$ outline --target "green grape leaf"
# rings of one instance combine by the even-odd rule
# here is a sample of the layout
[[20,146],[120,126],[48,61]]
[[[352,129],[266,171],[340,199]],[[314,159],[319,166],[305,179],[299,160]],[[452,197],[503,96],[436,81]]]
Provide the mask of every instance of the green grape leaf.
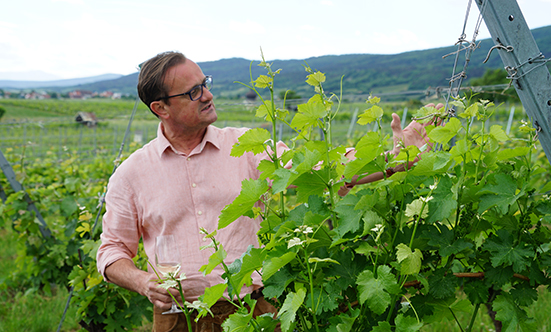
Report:
[[464,291],[468,297],[470,302],[474,305],[478,304],[482,304],[488,302],[489,292],[489,288],[483,280],[474,279],[470,280],[465,280]]
[[248,325],[253,317],[253,310],[251,307],[250,313],[244,306],[237,311],[233,314],[228,317],[222,324],[224,331],[241,332],[251,332],[255,331],[254,326]]
[[300,307],[303,303],[306,295],[306,292],[304,288],[300,288],[295,293],[291,292],[287,295],[285,300],[278,314],[281,322],[281,327],[283,332],[290,331],[294,321],[296,313]]
[[436,189],[434,189],[432,196],[434,196],[432,200],[428,202],[429,209],[431,212],[427,219],[427,222],[432,223],[445,220],[451,216],[457,206],[457,192],[453,187],[453,183],[451,178],[447,176],[444,176],[439,179]]
[[231,156],[236,157],[240,157],[246,152],[252,151],[255,154],[261,153],[265,151],[265,147],[264,143],[271,138],[270,133],[266,129],[260,128],[248,129],[243,135],[238,138],[238,142],[233,145],[231,153]]
[[406,244],[401,243],[396,246],[397,251],[396,252],[397,260],[400,264],[401,270],[401,275],[409,275],[418,274],[420,270],[423,256],[420,250],[416,248],[413,252]]
[[462,156],[466,154],[471,150],[470,147],[471,146],[470,142],[465,139],[462,139],[457,141],[455,145],[450,149],[450,153],[453,158]]
[[376,326],[370,331],[373,332],[392,332],[391,324],[385,321],[379,321],[377,326]]
[[314,172],[304,173],[300,176],[293,182],[297,187],[297,202],[304,202],[308,201],[309,197],[313,195],[322,196],[327,186],[319,176],[312,173],[320,171],[312,171]]
[[511,266],[501,266],[494,268],[489,263],[486,269],[485,267],[485,280],[487,280],[488,284],[493,285],[498,288],[502,287],[510,282],[514,275],[514,272]]
[[504,142],[510,139],[509,138],[508,136],[502,128],[502,126],[498,125],[492,125],[490,129],[490,134],[489,134],[492,139],[494,139],[499,142]]
[[449,141],[459,133],[462,128],[461,122],[457,118],[453,117],[443,126],[439,126],[435,128],[429,133],[428,132],[428,137],[438,143],[444,144],[448,144]]
[[293,158],[293,169],[299,174],[306,172],[310,172],[322,159],[322,155],[319,150],[315,150],[305,149],[304,151],[303,158],[300,163],[295,165],[295,158]]
[[263,273],[262,277],[264,281],[269,280],[272,275],[273,275],[284,266],[293,260],[296,256],[295,252],[290,251],[279,257],[273,257],[264,262]]
[[509,294],[503,293],[497,296],[492,305],[493,310],[496,312],[496,320],[502,321],[502,332],[534,332],[538,329],[535,321],[527,316],[526,312],[517,305]]
[[352,329],[354,323],[361,313],[360,309],[353,309],[345,313],[340,313],[339,315],[333,316],[329,318],[331,325],[326,331],[329,332],[350,332]]
[[377,279],[371,270],[366,270],[359,274],[357,280],[360,304],[367,303],[368,307],[376,314],[379,315],[385,312],[391,302],[391,296],[399,293],[400,289],[395,277],[391,272],[391,268],[385,265],[380,265],[377,269]]
[[426,218],[428,215],[429,206],[419,199],[416,199],[410,203],[406,205],[406,209],[405,214],[408,217],[421,216],[421,218]]
[[326,78],[324,73],[317,71],[316,72],[309,75],[307,77],[306,83],[312,86],[317,86],[322,83],[325,82]]
[[265,297],[270,298],[276,298],[280,296],[284,291],[287,286],[294,280],[294,276],[290,272],[285,269],[281,269],[274,273],[268,280],[264,281],[264,288],[263,293]]
[[384,219],[374,211],[370,210],[367,210],[364,214],[362,218],[362,219],[364,223],[364,230],[362,236],[364,236],[374,229],[377,225],[382,225],[384,221]]
[[290,170],[283,168],[279,168],[273,172],[272,175],[272,195],[274,195],[283,191],[287,188],[291,178],[294,174],[293,175],[294,172]]
[[291,123],[291,127],[298,130],[302,130],[308,127],[313,126],[317,126],[319,119],[324,117],[326,115],[327,111],[320,98],[316,98],[317,94],[316,96],[311,98],[306,104],[298,104],[298,112],[293,118]]
[[222,229],[229,225],[238,218],[249,213],[257,202],[259,201],[260,197],[268,191],[269,187],[266,180],[243,180],[241,192],[232,203],[226,206],[221,212],[220,217],[219,215],[218,229]]
[[[209,308],[222,298],[226,289],[227,289],[227,284],[223,283],[221,283],[210,287],[206,288],[204,294],[202,294],[199,298],[200,301],[206,303]],[[205,316],[207,313],[205,309],[205,312],[201,312],[200,316]]]
[[358,116],[358,121],[356,122],[360,125],[365,125],[370,123],[381,119],[383,115],[383,110],[380,106],[376,105],[375,105],[370,108],[364,111],[364,113],[363,113]]
[[60,207],[61,207],[61,211],[63,216],[68,217],[72,215],[78,211],[78,207],[77,202],[76,202],[74,197],[70,196],[69,197],[65,197],[62,201]]
[[[255,318],[258,324],[258,325],[262,327],[261,330],[263,332],[274,332],[278,324],[278,320],[274,319],[272,313],[266,313]],[[253,331],[255,331],[254,328]]]
[[463,118],[467,118],[469,119],[473,117],[477,117],[477,119],[480,115],[478,109],[479,104],[478,103],[474,103],[469,106],[462,112],[457,115]]
[[273,174],[276,169],[276,168],[273,162],[269,160],[261,160],[260,163],[257,168],[261,173],[259,178],[262,180],[271,179],[275,178]]
[[261,270],[263,262],[265,258],[266,252],[261,249],[252,247],[252,245],[250,245],[245,253],[243,253],[241,257],[237,259],[231,264],[228,267],[233,275],[231,277],[233,281],[232,285],[234,286],[237,285],[238,289],[232,289],[234,294],[240,294],[241,288],[244,284],[250,285],[251,281],[251,277],[254,272]]
[[440,151],[441,152],[437,152],[424,154],[417,164],[409,173],[415,176],[431,176],[435,174],[440,173],[447,168],[452,163],[453,159],[449,153]]
[[400,314],[396,317],[395,321],[396,325],[396,332],[414,332],[418,331],[423,327],[423,323],[418,321],[415,317],[409,316],[405,316],[401,314]]
[[491,259],[492,265],[493,267],[504,266],[512,266],[515,272],[520,273],[527,267],[530,266],[530,262],[533,258],[535,254],[534,251],[527,246],[520,244],[514,245],[512,236],[506,229],[501,229],[496,232],[497,236],[493,235],[487,239],[483,247],[486,250],[492,254]]
[[273,113],[273,108],[271,107],[271,103],[265,104],[267,103],[264,103],[257,108],[255,116],[259,118],[265,119],[269,116],[271,117],[267,118],[271,120],[272,116],[273,118],[274,111]]
[[530,288],[530,286],[523,284],[515,285],[517,286],[509,291],[514,300],[517,304],[524,307],[528,307],[538,299],[538,290],[535,288]]
[[338,223],[334,231],[339,235],[338,239],[342,238],[346,234],[349,232],[356,232],[360,227],[360,221],[364,213],[364,210],[356,210],[355,207],[359,200],[358,196],[350,195],[346,195],[342,200],[338,202],[335,208],[335,212],[337,212],[338,216]]
[[522,147],[517,147],[510,149],[503,149],[499,150],[498,155],[498,159],[502,161],[510,159],[521,156],[526,156],[528,155],[531,148],[530,146],[520,146]]
[[443,299],[448,298],[454,296],[458,280],[458,278],[453,275],[446,275],[447,271],[439,270],[429,277],[429,284],[430,288],[429,293],[437,299]]
[[509,207],[525,194],[523,189],[517,192],[517,185],[510,175],[502,173],[500,173],[495,176],[495,184],[488,184],[479,192],[483,195],[480,198],[478,213],[481,214],[485,211],[495,206],[501,214],[507,214]]
[[198,271],[203,272],[203,275],[207,275],[210,274],[215,267],[221,264],[226,257],[227,255],[226,251],[222,247],[221,243],[219,249],[212,254],[209,258],[209,260],[208,264],[202,266]]
[[256,87],[263,89],[267,87],[271,84],[273,83],[273,79],[270,77],[265,75],[261,75],[254,81],[253,82]]

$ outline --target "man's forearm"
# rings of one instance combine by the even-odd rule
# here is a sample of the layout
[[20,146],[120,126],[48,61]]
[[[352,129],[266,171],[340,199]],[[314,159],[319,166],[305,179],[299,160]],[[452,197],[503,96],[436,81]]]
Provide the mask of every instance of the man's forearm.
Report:
[[132,261],[128,259],[121,259],[108,266],[105,270],[105,275],[108,281],[126,289],[136,292],[142,295],[146,295],[147,281],[149,281],[151,277],[148,272],[138,269]]

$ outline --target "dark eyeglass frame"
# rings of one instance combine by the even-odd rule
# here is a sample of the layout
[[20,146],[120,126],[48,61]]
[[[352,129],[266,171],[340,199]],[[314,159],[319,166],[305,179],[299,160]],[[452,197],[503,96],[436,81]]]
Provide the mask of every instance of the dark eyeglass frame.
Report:
[[[157,101],[162,100],[164,100],[175,97],[188,95],[191,101],[195,101],[201,99],[203,95],[203,89],[205,88],[210,91],[212,87],[213,83],[213,79],[211,75],[207,75],[202,83],[193,87],[187,92],[168,96],[159,98]],[[198,88],[202,89],[201,90],[201,91],[197,98],[193,98],[192,96],[192,92]]]

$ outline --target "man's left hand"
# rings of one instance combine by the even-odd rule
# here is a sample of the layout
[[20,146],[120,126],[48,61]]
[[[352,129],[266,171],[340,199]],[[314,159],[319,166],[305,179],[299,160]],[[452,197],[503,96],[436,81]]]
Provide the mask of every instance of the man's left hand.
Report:
[[[400,151],[401,147],[405,147],[413,145],[421,149],[426,143],[427,147],[426,151],[430,151],[432,147],[427,136],[425,129],[426,125],[434,124],[434,122],[430,121],[424,124],[419,123],[413,120],[406,128],[402,129],[401,125],[400,118],[395,112],[392,116],[391,128],[393,133],[393,148],[390,152],[396,156]],[[438,109],[442,108],[444,105],[440,103],[438,105],[430,104],[426,105],[426,107],[434,107]]]

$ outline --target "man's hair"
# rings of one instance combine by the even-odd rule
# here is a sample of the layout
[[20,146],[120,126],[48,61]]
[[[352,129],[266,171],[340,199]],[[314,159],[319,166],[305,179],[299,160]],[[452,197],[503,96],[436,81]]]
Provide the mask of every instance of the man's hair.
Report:
[[137,88],[139,96],[143,103],[147,105],[153,113],[158,117],[150,108],[151,103],[167,96],[169,92],[169,87],[165,86],[164,82],[165,76],[169,69],[186,61],[186,57],[182,53],[170,51],[161,53],[139,65],[141,69],[139,75]]

